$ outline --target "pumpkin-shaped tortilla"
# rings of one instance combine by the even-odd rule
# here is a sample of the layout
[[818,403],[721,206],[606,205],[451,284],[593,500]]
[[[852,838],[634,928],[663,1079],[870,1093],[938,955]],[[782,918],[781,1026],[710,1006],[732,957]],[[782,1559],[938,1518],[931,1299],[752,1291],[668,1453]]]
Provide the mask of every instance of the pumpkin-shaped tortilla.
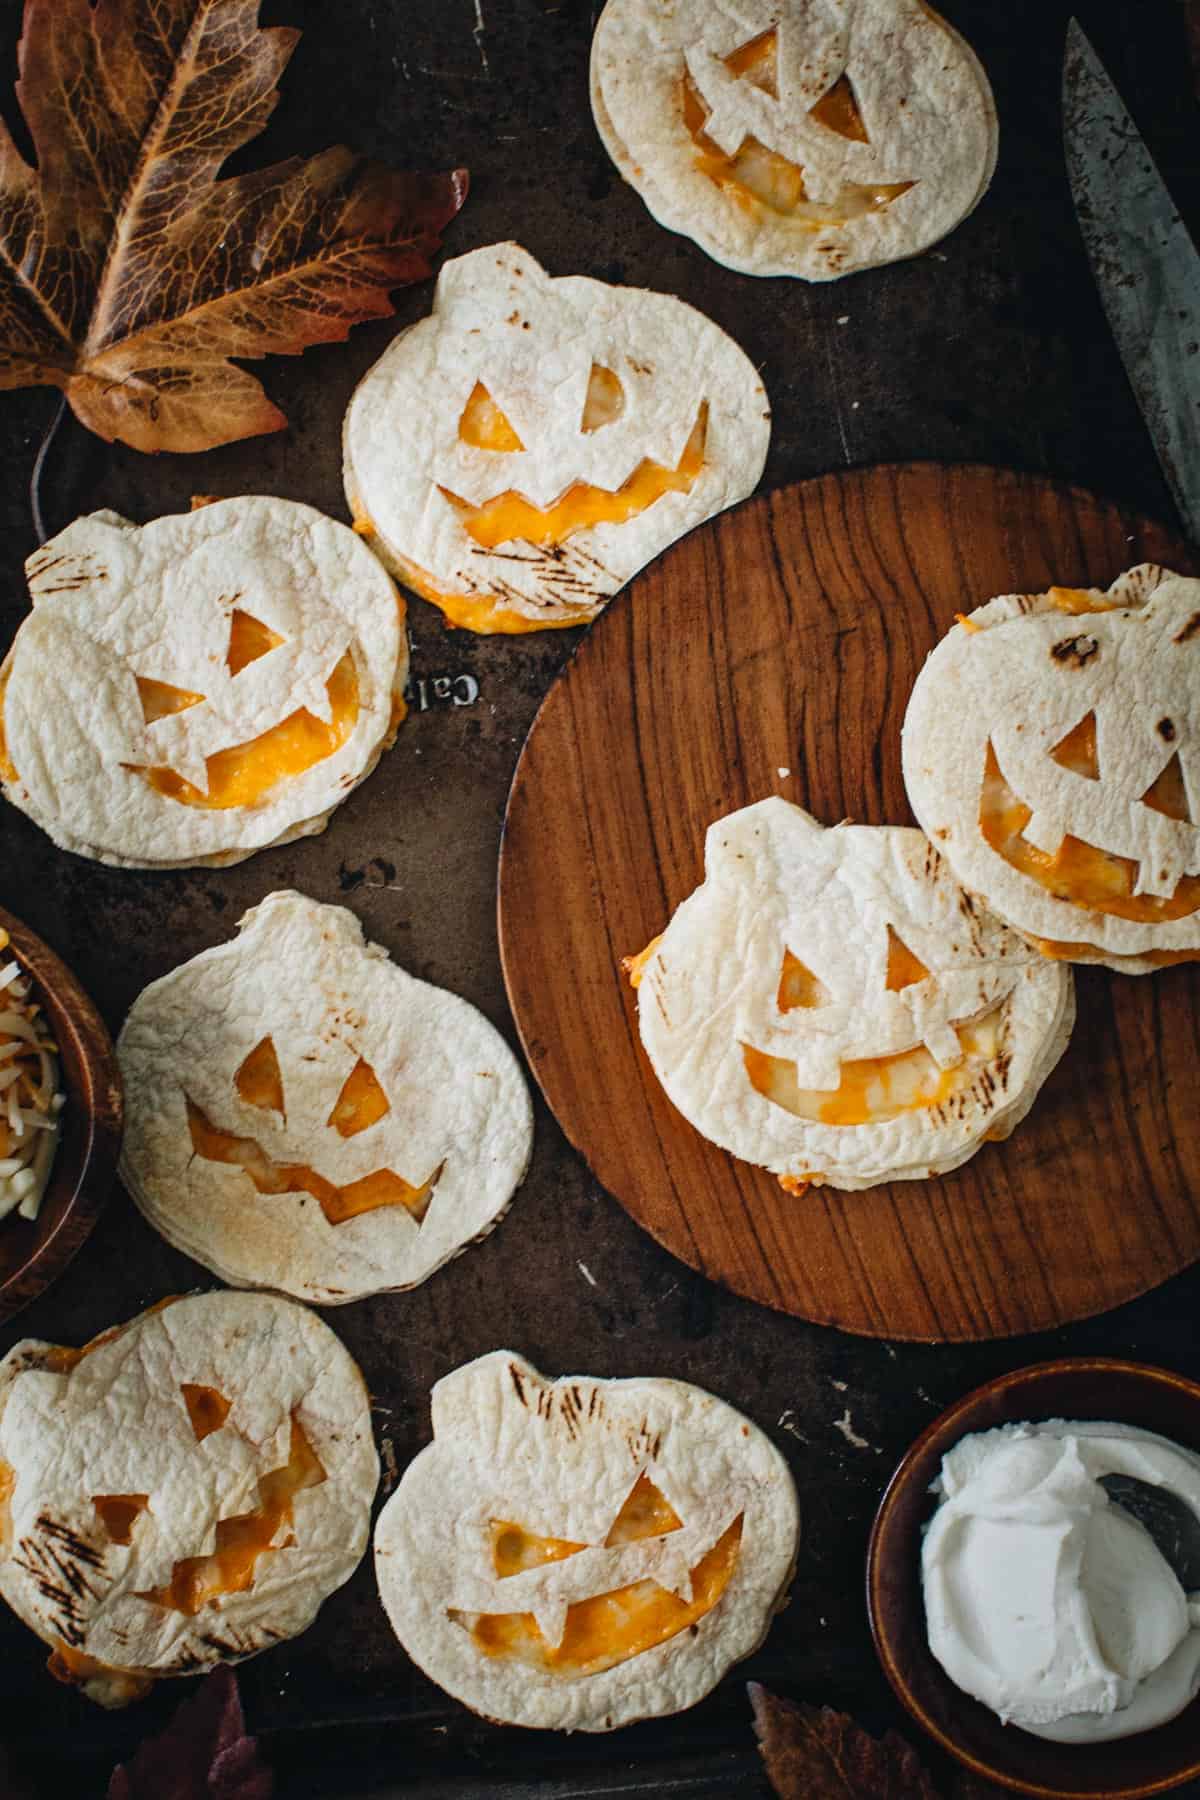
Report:
[[672,296],[575,277],[552,279],[521,246],[509,242],[480,249],[443,265],[431,316],[401,334],[361,383],[347,413],[344,438],[346,492],[359,528],[393,571],[458,625],[482,632],[517,632],[586,622],[645,563],[698,523],[750,493],[762,472],[770,431],[768,402],[754,367],[732,339],[696,310]]
[[736,7],[713,5],[710,0],[608,0],[594,35],[591,67],[593,116],[609,154],[661,225],[690,236],[715,259],[744,273],[824,280],[918,253],[953,229],[978,202],[991,179],[997,152],[996,110],[987,78],[968,44],[921,0],[741,0]]
[[638,1028],[652,1068],[675,1106],[707,1138],[793,1184],[808,1182],[850,1189],[939,1173],[962,1164],[986,1139],[1007,1136],[1024,1115],[1067,1043],[1075,1012],[1070,970],[1047,962],[967,895],[921,833],[908,828],[841,825],[828,830],[795,805],[774,797],[736,812],[709,827],[704,882],[676,911],[663,934],[638,963]]
[[333,1332],[308,1310],[275,1296],[217,1292],[164,1302],[78,1351],[25,1339],[0,1362],[0,1595],[53,1648],[52,1671],[106,1706],[137,1698],[154,1678],[201,1672],[219,1662],[240,1660],[304,1630],[326,1597],[349,1578],[365,1547],[378,1472],[366,1387],[356,1366]]
[[439,1381],[432,1391],[433,1441],[409,1467],[376,1524],[375,1559],[382,1603],[405,1650],[433,1680],[473,1709],[492,1719],[544,1728],[599,1731],[691,1707],[763,1639],[794,1569],[799,1523],[794,1487],[784,1459],[760,1430],[719,1399],[687,1383],[659,1378],[602,1380],[579,1376],[550,1381],[512,1352],[494,1351]]
[[63,847],[110,863],[153,867],[235,863],[258,849],[322,829],[334,807],[372,770],[401,720],[408,660],[402,603],[387,575],[352,531],[304,505],[274,498],[241,497],[137,526],[107,511],[80,518],[28,559],[32,606],[0,671],[0,776],[5,794]]
[[1145,564],[1122,575],[1109,590],[1063,588],[995,599],[953,628],[928,659],[913,690],[903,728],[904,778],[914,812],[962,883],[1051,957],[1102,963],[1133,974],[1200,957],[1200,582]]
[[275,1288],[318,1303],[338,1304],[376,1291],[412,1287],[496,1224],[525,1172],[532,1142],[531,1107],[517,1061],[494,1027],[469,1003],[394,966],[348,911],[286,891],[270,895],[240,921],[237,938],[201,954],[142,991],[117,1042],[127,1099],[121,1174],[147,1219],[170,1241],[234,1284]]

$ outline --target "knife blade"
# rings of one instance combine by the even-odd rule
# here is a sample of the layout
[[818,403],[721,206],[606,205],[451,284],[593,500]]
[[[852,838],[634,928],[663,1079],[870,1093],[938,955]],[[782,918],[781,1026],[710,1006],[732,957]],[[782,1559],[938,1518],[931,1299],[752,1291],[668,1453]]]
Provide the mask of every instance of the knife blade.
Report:
[[1075,19],[1068,28],[1063,75],[1063,126],[1067,169],[1081,232],[1108,321],[1166,479],[1190,537],[1200,543],[1200,257],[1140,134],[1088,39]]

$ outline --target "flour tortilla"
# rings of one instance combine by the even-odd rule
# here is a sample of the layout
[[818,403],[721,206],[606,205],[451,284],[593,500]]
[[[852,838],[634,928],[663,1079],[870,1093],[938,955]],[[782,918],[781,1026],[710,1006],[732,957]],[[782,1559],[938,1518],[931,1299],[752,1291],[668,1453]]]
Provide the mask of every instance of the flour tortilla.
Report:
[[[576,277],[552,278],[519,244],[489,246],[443,264],[431,316],[400,335],[359,385],[347,414],[343,439],[347,499],[369,542],[393,572],[436,603],[449,594],[479,605],[478,630],[516,630],[586,622],[640,568],[695,525],[751,493],[762,474],[770,432],[769,404],[754,367],[732,339],[696,310],[673,296]],[[470,536],[455,499],[476,507],[510,490],[545,510],[577,482],[615,493],[647,458],[672,471],[678,467],[702,407],[708,406],[703,465],[688,491],[667,491],[624,523],[602,523],[572,532],[561,545],[543,547],[518,538],[487,549]],[[461,441],[458,424],[477,383],[482,384],[526,448],[505,454]],[[609,370],[620,381],[624,407],[613,421],[587,431],[582,426],[593,364]]]
[[[799,1529],[796,1494],[785,1460],[761,1431],[726,1404],[688,1383],[660,1378],[548,1380],[513,1352],[496,1350],[438,1381],[431,1394],[434,1439],[409,1467],[376,1523],[375,1556],[381,1599],[402,1646],[425,1673],[464,1704],[494,1720],[551,1729],[600,1731],[685,1709],[700,1700],[732,1665],[761,1644],[793,1573]],[[710,1612],[668,1640],[597,1674],[568,1674],[481,1652],[454,1613],[533,1612],[548,1644],[561,1641],[568,1604],[648,1577],[689,1596],[688,1572],[741,1514],[741,1547],[728,1584]],[[490,1527],[496,1519],[587,1546],[573,1556],[497,1580],[489,1556]],[[605,1536],[642,1473],[658,1487],[681,1520],[680,1530],[606,1549]]]
[[[796,805],[772,797],[716,821],[706,836],[705,882],[678,908],[644,967],[638,991],[638,1028],[652,1068],[672,1102],[698,1131],[731,1153],[781,1176],[850,1190],[941,1173],[966,1161],[987,1139],[1008,1135],[1024,1116],[1065,1048],[1075,1014],[1070,971],[1031,952],[1021,939],[969,899],[919,831],[843,824],[827,830]],[[758,1090],[749,1079],[745,1050],[793,1063],[798,1087],[834,1099],[846,1066],[923,1047],[943,1072],[963,1068],[970,1083],[938,1105],[912,1109],[890,1119],[851,1124],[798,1116]],[[819,1004],[780,1010],[778,998],[785,953],[798,957],[824,988]],[[997,1010],[999,1040],[995,1058],[965,1062],[956,1027]],[[929,976],[889,991],[889,927]]]
[[[338,1304],[376,1292],[413,1287],[496,1225],[525,1173],[532,1143],[532,1108],[516,1059],[493,1026],[471,1004],[396,967],[380,946],[365,943],[361,926],[349,911],[282,890],[242,917],[236,938],[194,958],[142,991],[117,1041],[127,1100],[121,1175],[147,1220],[171,1242],[235,1285],[275,1288],[319,1304]],[[402,1205],[388,1205],[333,1224],[307,1192],[260,1193],[243,1169],[196,1154],[189,1125],[188,1100],[219,1129],[256,1142],[275,1164],[306,1166],[340,1188],[387,1168],[417,1189],[435,1176],[427,1213],[420,1222]],[[390,1110],[368,1127],[344,1138],[329,1124],[340,1089],[362,1058],[383,1088]],[[241,1098],[234,1077],[246,1057],[269,1035],[282,1077],[285,1116]]]
[[[0,1363],[0,1461],[16,1481],[0,1522],[0,1592],[20,1618],[51,1646],[63,1644],[105,1666],[83,1684],[90,1698],[108,1706],[136,1697],[136,1675],[159,1677],[202,1672],[221,1661],[238,1661],[306,1629],[325,1598],[349,1578],[364,1551],[378,1472],[366,1387],[353,1360],[330,1329],[304,1308],[275,1296],[212,1292],[168,1302],[95,1341],[71,1369],[62,1370],[62,1353],[39,1340],[22,1340]],[[295,1494],[291,1518],[256,1562],[251,1586],[208,1601],[192,1615],[138,1596],[169,1585],[175,1563],[212,1551],[218,1521],[250,1514],[262,1504],[258,1486],[265,1474],[288,1464],[293,1419],[298,1422],[325,1477]],[[231,1406],[223,1424],[198,1440],[183,1392],[184,1383],[216,1390]],[[96,1496],[146,1496],[124,1546],[110,1536],[93,1502]]]
[[[281,499],[240,496],[138,526],[108,511],[79,518],[27,561],[32,606],[3,665],[4,793],[64,848],[106,863],[138,867],[230,865],[263,848],[322,830],[334,808],[368,775],[396,733],[408,665],[403,606],[388,576],[352,531],[304,505]],[[345,742],[322,761],[274,786],[257,804],[215,808],[187,804],[150,786],[145,770],[164,766],[204,790],[207,756],[253,740],[300,708],[327,722],[329,676],[347,652],[355,659],[359,712]],[[284,642],[231,675],[226,656],[234,608],[249,614]],[[136,682],[139,676],[204,696],[204,702],[146,724]]]
[[[825,280],[920,253],[956,227],[980,201],[994,173],[998,146],[997,109],[985,72],[963,37],[921,0],[788,0],[783,7],[760,0],[715,5],[709,0],[608,0],[594,33],[591,63],[592,108],[597,128],[609,155],[661,225],[691,237],[714,259],[743,273]],[[722,151],[732,155],[749,136],[800,167],[810,201],[834,211],[842,188],[915,183],[882,209],[813,229],[763,206],[739,204],[696,167],[696,147],[683,121],[681,98],[685,72],[713,107],[704,130]],[[778,99],[730,73],[721,60],[775,26],[779,26]],[[808,116],[842,75],[848,75],[871,142],[851,141]]]
[[[1100,962],[1125,973],[1151,973],[1163,958],[1200,954],[1200,909],[1172,921],[1138,921],[1105,914],[1052,894],[994,850],[980,829],[980,798],[989,739],[1006,782],[1035,811],[1023,836],[1052,855],[1066,833],[1140,865],[1135,893],[1158,897],[1172,894],[1180,880],[1200,874],[1200,828],[1144,806],[1140,797],[1176,754],[1190,787],[1192,817],[1200,817],[1200,582],[1143,564],[1120,576],[1107,591],[1090,589],[1095,611],[1080,611],[1083,600],[1074,597],[1067,612],[1055,600],[1064,590],[1001,597],[976,610],[937,645],[918,677],[907,711],[902,736],[904,776],[912,810],[964,885],[1017,929],[1074,960]],[[1090,710],[1096,712],[1100,777],[1094,781],[1059,765],[1049,754]]]

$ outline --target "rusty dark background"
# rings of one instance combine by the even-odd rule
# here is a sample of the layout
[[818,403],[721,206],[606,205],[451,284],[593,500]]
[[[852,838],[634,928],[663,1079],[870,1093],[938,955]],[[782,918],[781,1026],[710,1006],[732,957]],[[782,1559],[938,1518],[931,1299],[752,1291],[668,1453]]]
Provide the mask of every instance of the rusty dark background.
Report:
[[[596,6],[556,0],[265,0],[262,21],[305,28],[268,132],[237,159],[243,167],[343,140],[400,166],[469,166],[472,195],[446,240],[451,253],[515,236],[552,269],[675,291],[729,329],[761,367],[775,413],[767,486],[854,464],[911,457],[992,461],[1065,477],[1167,518],[1171,506],[1102,315],[1073,217],[1060,146],[1059,79],[1064,28],[1073,9],[1093,34],[1194,231],[1200,222],[1199,116],[1183,6],[1174,1],[944,0],[942,10],[981,55],[1000,105],[1001,160],[989,195],[959,231],[922,258],[823,286],[736,276],[655,225],[600,149],[587,106],[587,55]],[[1196,1330],[1200,1269],[1101,1319],[1033,1338],[957,1348],[867,1342],[770,1313],[721,1291],[658,1250],[596,1185],[540,1106],[535,1159],[523,1192],[496,1234],[412,1293],[360,1302],[327,1315],[367,1373],[380,1441],[401,1469],[426,1440],[429,1385],[463,1360],[505,1344],[551,1372],[658,1373],[699,1381],[753,1415],[789,1456],[800,1490],[805,1528],[792,1602],[762,1651],[690,1714],[598,1739],[543,1736],[482,1724],[420,1676],[391,1637],[366,1562],[304,1637],[241,1666],[246,1710],[277,1766],[286,1800],[388,1794],[565,1800],[620,1792],[689,1797],[763,1794],[743,1684],[749,1674],[792,1696],[848,1709],[874,1730],[906,1724],[874,1662],[861,1591],[867,1528],[888,1474],[912,1438],[945,1405],[992,1375],[1059,1352],[1125,1353],[1200,1376]],[[230,934],[242,911],[279,886],[347,904],[406,969],[465,995],[511,1036],[496,950],[493,883],[504,802],[522,736],[576,634],[488,640],[446,630],[432,607],[411,604],[414,676],[474,675],[478,701],[414,711],[393,750],[318,839],[259,855],[231,872],[119,873],[60,852],[20,813],[0,814],[0,899],[46,937],[92,991],[114,1032],[143,984]],[[287,432],[201,456],[151,459],[89,439],[73,423],[51,454],[45,498],[49,529],[103,505],[139,521],[187,506],[190,494],[276,493],[347,518],[340,481],[340,420],[354,385],[397,330],[429,310],[429,286],[401,291],[395,320],[358,329],[348,343],[257,366],[291,422]],[[40,1800],[102,1795],[111,1765],[168,1717],[187,1687],[173,1682],[131,1711],[107,1717],[45,1677],[43,1648],[5,1611],[0,1619],[0,1719],[17,1778]],[[0,1354],[24,1334],[76,1343],[167,1293],[214,1285],[208,1272],[166,1247],[119,1192],[88,1245],[56,1286],[0,1332]],[[34,545],[25,484],[55,396],[42,391],[5,394],[0,410],[3,648],[26,609],[21,562]],[[19,0],[0,0],[0,105],[11,118]],[[947,1792],[951,1771],[929,1750]]]

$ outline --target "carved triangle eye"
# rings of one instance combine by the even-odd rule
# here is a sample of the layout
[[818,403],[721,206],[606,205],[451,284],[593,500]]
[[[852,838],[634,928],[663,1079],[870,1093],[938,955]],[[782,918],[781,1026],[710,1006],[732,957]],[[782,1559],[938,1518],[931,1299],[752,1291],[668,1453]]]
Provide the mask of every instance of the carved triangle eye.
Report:
[[615,421],[623,413],[625,402],[624,389],[618,376],[611,370],[594,362],[591,369],[580,429],[585,433],[591,433]]
[[272,1038],[266,1035],[247,1055],[235,1073],[234,1082],[237,1093],[247,1104],[285,1116],[284,1094],[280,1066]]
[[283,644],[286,640],[252,615],[235,606],[231,614],[230,635],[226,658],[229,674],[234,677],[244,668],[273,649]]
[[778,101],[778,33],[776,27],[771,27],[724,57],[724,64],[731,74],[754,85]]
[[824,127],[851,141],[866,143],[870,141],[849,75],[843,74],[811,109],[809,116]]
[[1194,823],[1178,753],[1175,753],[1141,799],[1143,804],[1165,816],[1186,823]]
[[390,1103],[374,1072],[364,1059],[360,1058],[345,1082],[327,1122],[333,1128],[345,1139],[353,1136],[375,1123],[390,1111]]
[[458,434],[461,441],[471,446],[498,453],[511,453],[524,451],[525,446],[500,407],[494,402],[485,386],[477,381],[459,419]]
[[889,924],[888,929],[888,956],[886,986],[888,991],[898,991],[928,978],[930,971],[899,937]]
[[133,1529],[138,1517],[148,1506],[149,1496],[145,1494],[130,1494],[126,1495],[101,1495],[92,1497],[92,1504],[101,1525],[110,1541],[120,1546],[127,1546],[131,1543]]
[[1051,759],[1069,771],[1093,780],[1100,780],[1097,746],[1097,727],[1095,711],[1085,715],[1049,752]]
[[785,1013],[800,1008],[816,1008],[831,1004],[828,988],[789,950],[785,950],[777,994],[778,1011]]
[[181,1390],[195,1438],[198,1442],[222,1427],[233,1404],[216,1389],[202,1385],[183,1383]]
[[148,725],[161,718],[181,712],[206,700],[205,695],[180,688],[168,683],[138,676],[135,679],[143,712],[144,722]]
[[643,1471],[624,1501],[605,1539],[605,1547],[611,1547],[669,1533],[682,1528],[682,1522],[668,1500],[647,1474]]

